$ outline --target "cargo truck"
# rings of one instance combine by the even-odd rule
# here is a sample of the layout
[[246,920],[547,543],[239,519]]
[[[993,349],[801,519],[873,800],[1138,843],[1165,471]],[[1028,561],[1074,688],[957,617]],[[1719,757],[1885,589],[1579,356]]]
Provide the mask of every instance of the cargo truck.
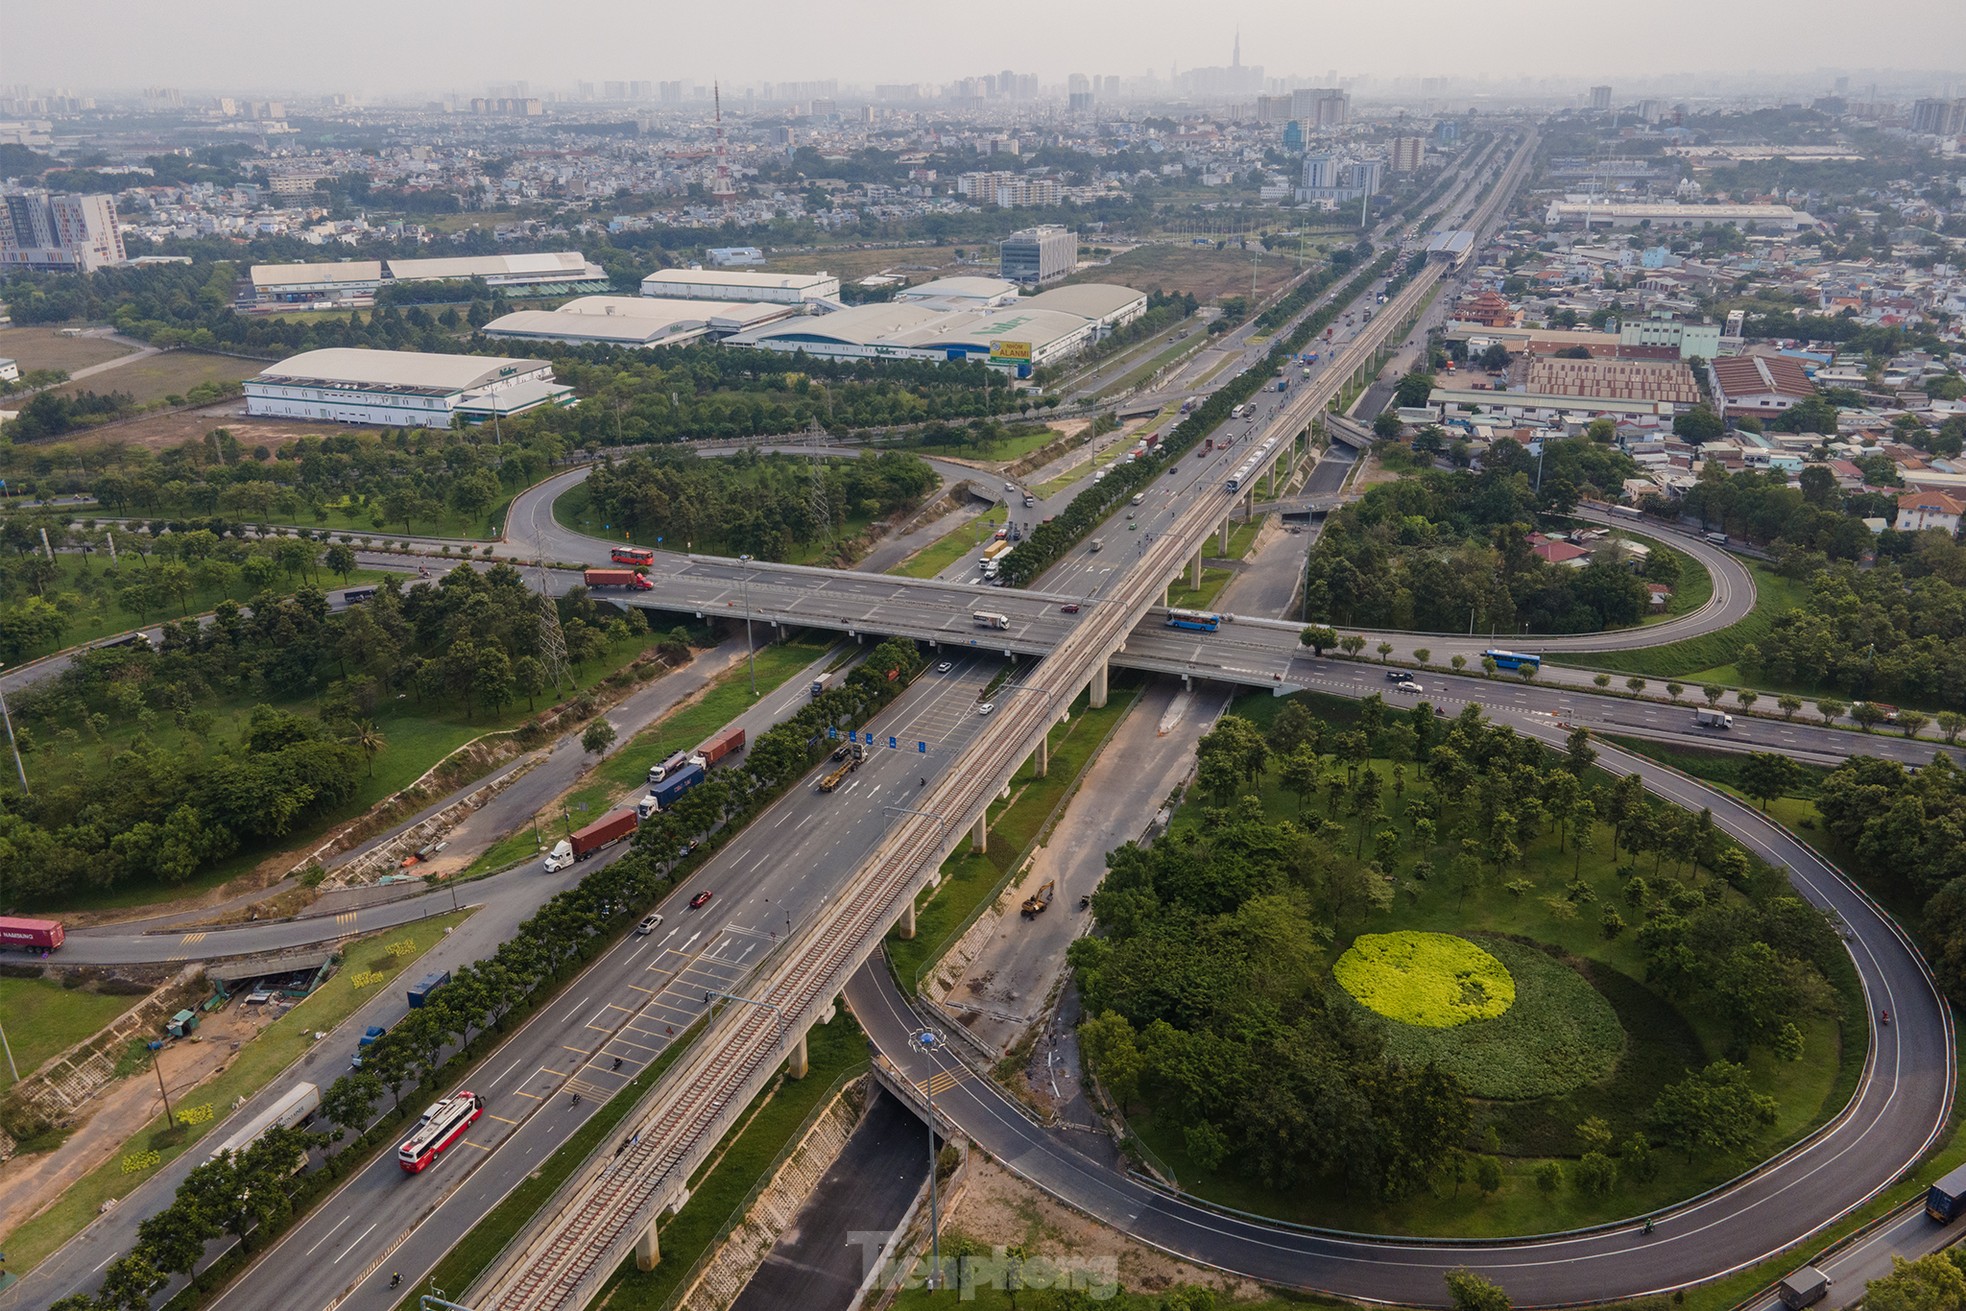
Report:
[[646,819],[651,815],[672,806],[681,796],[704,780],[705,770],[692,762],[668,777],[662,782],[653,786],[637,805],[635,814],[637,819]]
[[[254,1116],[213,1150],[208,1160],[216,1160],[228,1154],[242,1152],[276,1127],[295,1128],[305,1123],[320,1106],[320,1092],[317,1086],[309,1081],[296,1084],[264,1110]],[[296,1170],[304,1163],[304,1156],[295,1165]]]
[[740,727],[731,727],[714,736],[700,747],[692,761],[707,769],[714,767],[728,757],[742,751],[746,745],[746,731]]
[[676,752],[659,764],[651,767],[648,774],[648,781],[651,785],[659,783],[687,765],[690,760],[685,752]]
[[1708,707],[1698,707],[1695,711],[1695,727],[1723,730],[1731,729],[1732,725],[1731,715],[1716,708]]
[[1000,630],[1007,630],[1010,625],[1009,617],[1004,614],[995,612],[977,611],[972,614],[973,622],[982,627]]
[[583,861],[596,852],[633,833],[638,821],[636,813],[633,809],[624,809],[604,816],[572,834],[570,841],[575,861]]
[[809,691],[811,696],[815,698],[827,691],[832,681],[833,675],[829,673],[824,673],[812,680]]
[[62,924],[56,921],[19,917],[0,917],[0,945],[31,950],[51,950],[60,947],[66,935]]
[[865,757],[865,748],[863,744],[856,743],[841,749],[847,754],[842,758],[837,752],[835,758],[842,761],[822,778],[817,786],[819,791],[829,793],[837,789],[851,773],[858,769]]
[[995,560],[1013,548],[1009,540],[994,540],[983,549],[982,558],[986,562]]
[[449,971],[436,971],[425,975],[409,989],[407,995],[408,1003],[411,1008],[422,1008],[431,994],[450,983],[452,977]]
[[1966,1164],[1956,1168],[1931,1186],[1926,1197],[1925,1208],[1927,1216],[1942,1224],[1948,1224],[1966,1214]]
[[358,1042],[358,1049],[351,1062],[351,1068],[359,1069],[363,1065],[368,1049],[387,1032],[386,1026],[370,1025]]
[[1826,1297],[1833,1281],[1814,1267],[1806,1266],[1782,1278],[1777,1285],[1778,1296],[1782,1305],[1790,1311],[1800,1311]]
[[553,873],[571,866],[575,861],[572,844],[569,840],[563,839],[554,845],[543,861],[544,872]]
[[583,575],[587,588],[625,588],[635,590],[652,590],[654,585],[643,575],[631,569],[586,569]]

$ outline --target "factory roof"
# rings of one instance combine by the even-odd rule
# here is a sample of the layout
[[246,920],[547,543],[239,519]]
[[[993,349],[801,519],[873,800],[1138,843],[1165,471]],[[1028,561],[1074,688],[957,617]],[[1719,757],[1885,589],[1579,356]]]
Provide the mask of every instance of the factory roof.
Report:
[[382,262],[374,260],[284,264],[255,264],[251,270],[251,279],[256,288],[302,285],[378,282],[382,279]]
[[626,296],[590,296],[577,298],[552,311],[517,311],[493,320],[482,329],[487,335],[598,342],[644,347],[684,342],[713,331],[728,334],[786,317],[794,307],[770,303],[667,299]]
[[439,280],[557,274],[582,275],[588,271],[588,262],[582,253],[575,251],[494,255],[395,259],[387,261],[391,277],[400,280]]
[[1020,300],[1018,307],[1063,312],[1091,319],[1104,319],[1145,300],[1145,293],[1120,285],[1088,282],[1060,286]]
[[665,284],[720,284],[739,287],[786,290],[809,288],[832,280],[832,276],[823,272],[817,274],[756,272],[724,269],[666,269],[647,274],[642,281],[643,288]]
[[253,381],[294,385],[336,385],[448,394],[493,384],[502,379],[551,367],[543,360],[351,348],[330,348],[301,353],[266,368]]
[[987,301],[1015,295],[1018,290],[1017,284],[998,278],[978,276],[957,276],[937,279],[910,287],[898,294],[897,299],[920,301],[931,300],[954,301]]

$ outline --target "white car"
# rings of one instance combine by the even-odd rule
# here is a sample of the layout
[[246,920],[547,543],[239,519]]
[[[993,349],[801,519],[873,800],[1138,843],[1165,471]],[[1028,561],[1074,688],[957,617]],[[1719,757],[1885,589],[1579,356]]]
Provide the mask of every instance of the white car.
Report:
[[1395,683],[1392,690],[1402,692],[1406,692],[1418,694],[1424,691],[1423,683],[1408,677]]
[[979,705],[977,713],[981,716],[987,716],[994,712],[995,707],[993,702],[986,702]]
[[652,913],[642,920],[635,931],[636,936],[648,936],[663,923],[663,916],[658,913]]
[[936,666],[937,673],[947,673],[951,671],[953,667],[953,662],[944,660]]

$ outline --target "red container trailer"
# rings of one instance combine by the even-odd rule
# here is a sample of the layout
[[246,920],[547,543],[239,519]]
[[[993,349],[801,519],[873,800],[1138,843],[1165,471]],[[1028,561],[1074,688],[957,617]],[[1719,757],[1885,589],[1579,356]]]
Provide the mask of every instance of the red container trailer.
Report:
[[51,950],[60,946],[64,941],[65,933],[63,926],[55,921],[17,917],[0,917],[0,945],[26,949]]
[[746,744],[746,733],[742,727],[733,727],[722,731],[703,744],[698,753],[705,768],[713,767],[725,758],[742,750]]
[[583,860],[595,852],[633,833],[638,823],[636,812],[631,808],[609,814],[573,833],[570,839],[575,860]]
[[590,589],[608,587],[652,590],[653,585],[645,576],[630,569],[586,569],[584,573],[584,582]]

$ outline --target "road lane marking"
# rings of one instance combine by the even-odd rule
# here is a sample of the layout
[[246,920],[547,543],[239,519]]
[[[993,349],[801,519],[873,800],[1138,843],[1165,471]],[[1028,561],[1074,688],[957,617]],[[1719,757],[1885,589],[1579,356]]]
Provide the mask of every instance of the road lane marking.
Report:
[[484,1112],[487,1117],[508,1125],[517,1126],[519,1122],[498,1115],[494,1113]]
[[494,1089],[526,1058],[519,1056],[510,1064],[487,1086],[487,1090]]
[[345,1249],[330,1262],[336,1264],[356,1248],[379,1223],[379,1221],[372,1224]]
[[562,1016],[560,1022],[564,1024],[572,1018],[584,1005],[588,998],[583,996],[566,1014]]

